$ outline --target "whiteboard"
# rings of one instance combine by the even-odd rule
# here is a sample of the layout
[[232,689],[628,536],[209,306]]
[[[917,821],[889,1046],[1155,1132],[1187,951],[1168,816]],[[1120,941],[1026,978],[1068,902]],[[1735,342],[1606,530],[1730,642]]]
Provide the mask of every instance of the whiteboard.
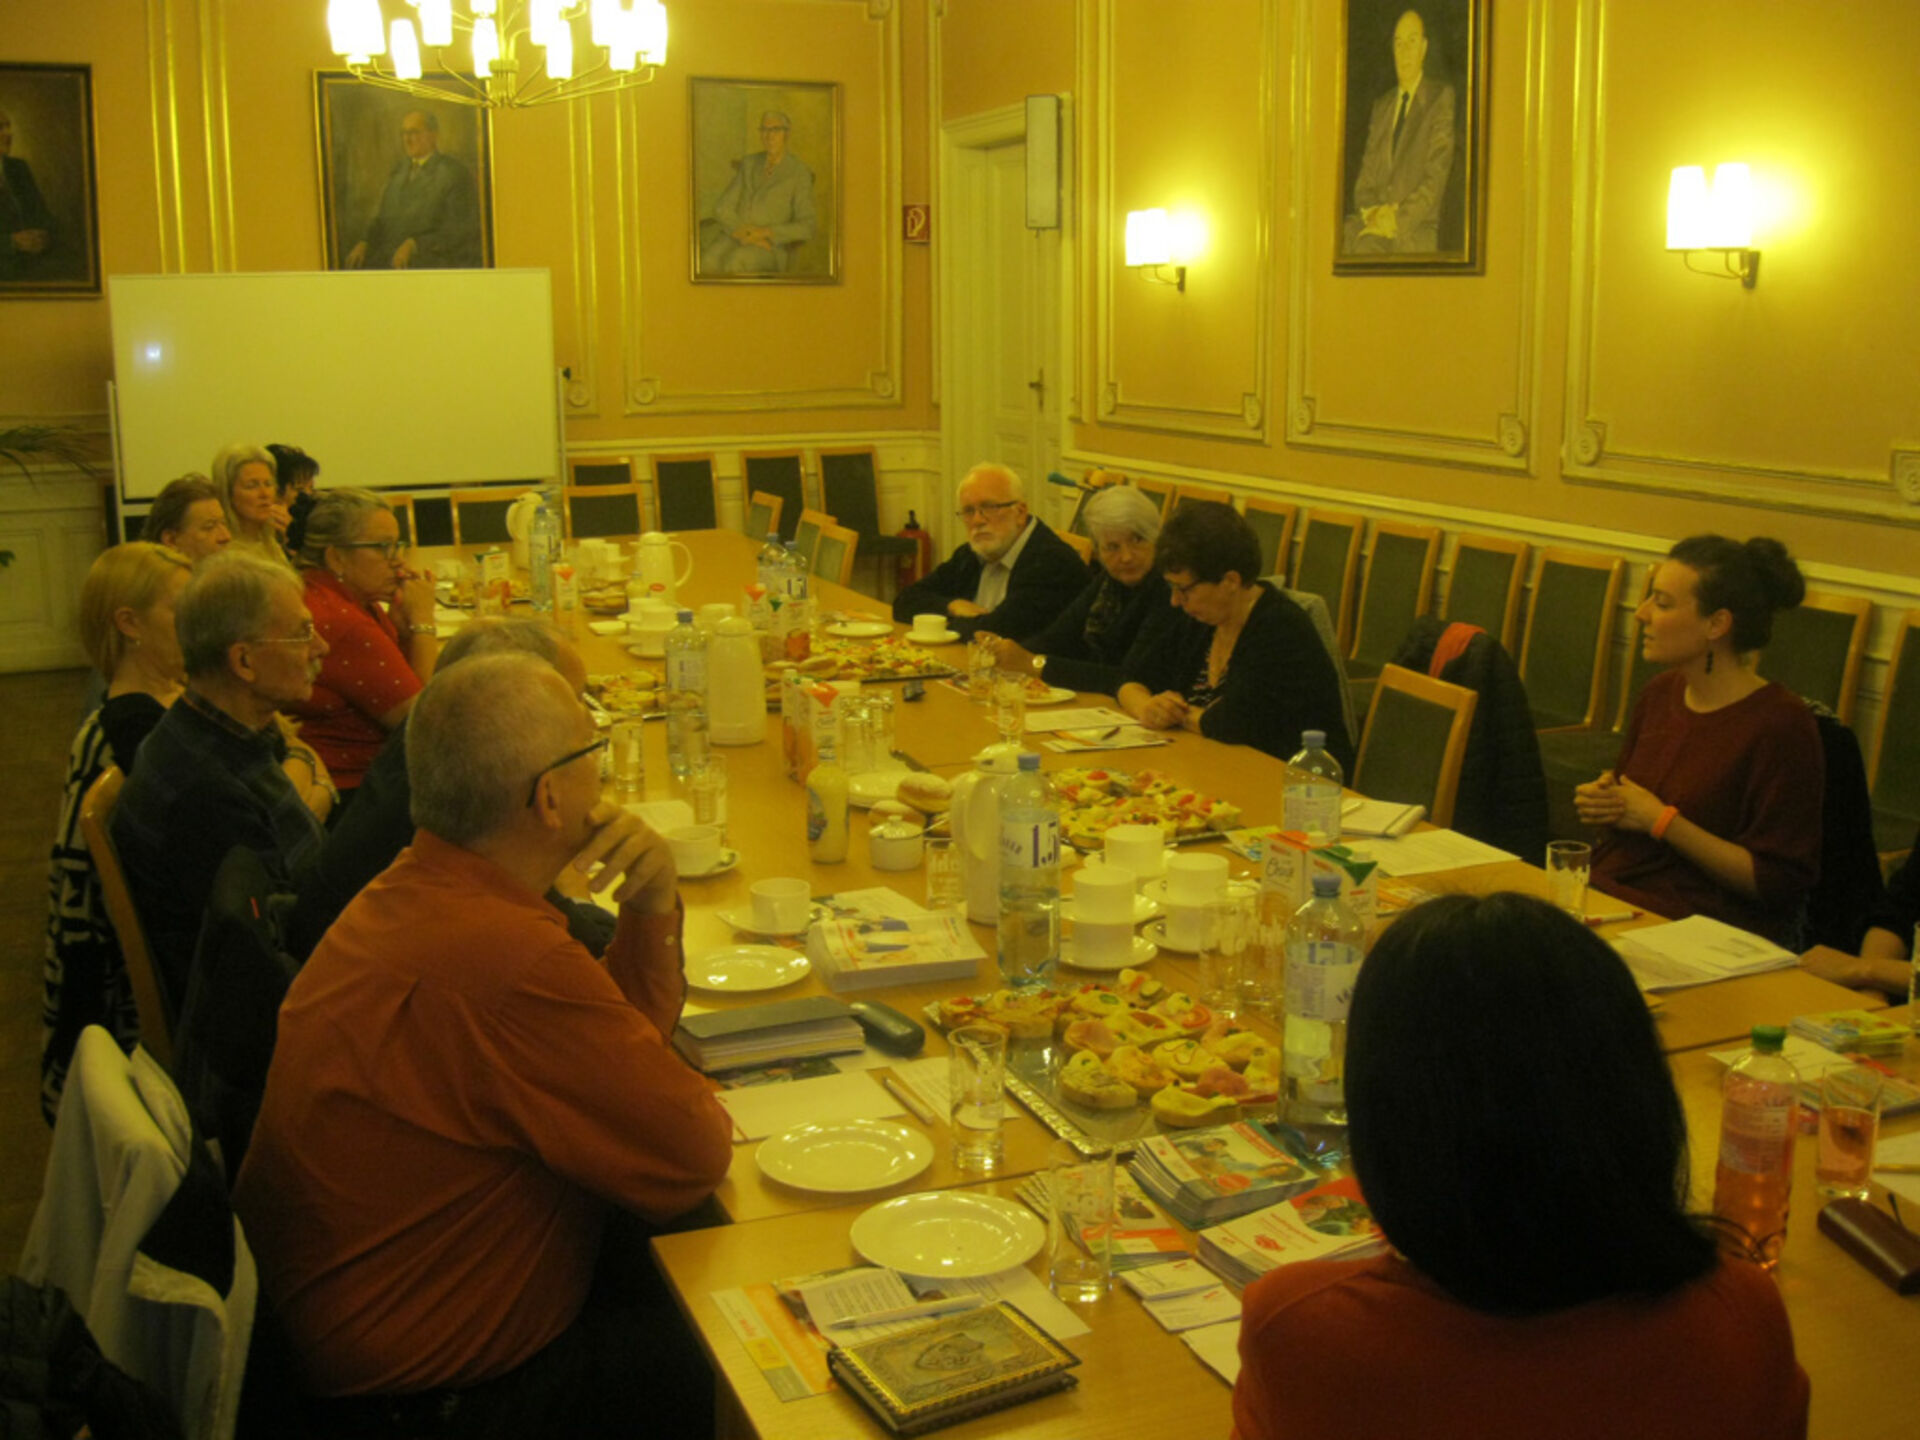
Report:
[[181,473],[207,471],[215,451],[232,442],[294,444],[321,462],[321,485],[413,490],[507,480],[548,482],[558,474],[559,429],[549,272],[543,269],[109,276],[120,488],[123,499],[148,499]]

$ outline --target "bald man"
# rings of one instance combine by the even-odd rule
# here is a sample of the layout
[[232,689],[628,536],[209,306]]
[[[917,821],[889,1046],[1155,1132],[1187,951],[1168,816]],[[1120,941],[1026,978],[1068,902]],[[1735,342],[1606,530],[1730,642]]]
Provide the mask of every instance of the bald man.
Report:
[[916,614],[938,612],[947,616],[948,627],[967,638],[983,627],[1004,638],[1023,642],[1043,629],[1079,595],[1091,576],[1087,564],[1072,547],[1029,511],[1023,480],[1007,466],[990,463],[974,466],[957,490],[957,514],[967,538],[943,564],[898,594],[893,603],[894,618],[910,624]]
[[1455,151],[1456,103],[1454,87],[1425,75],[1428,42],[1425,21],[1418,11],[1409,9],[1399,17],[1392,42],[1397,84],[1374,102],[1353,204],[1343,229],[1343,252],[1355,255],[1428,254],[1438,250],[1440,213]]

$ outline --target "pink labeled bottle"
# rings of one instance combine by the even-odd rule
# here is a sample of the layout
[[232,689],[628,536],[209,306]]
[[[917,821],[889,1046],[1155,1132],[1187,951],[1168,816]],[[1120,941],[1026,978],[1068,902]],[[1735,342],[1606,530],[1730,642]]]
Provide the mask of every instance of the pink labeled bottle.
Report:
[[1755,1026],[1751,1032],[1752,1050],[1729,1069],[1723,1080],[1723,1112],[1713,1211],[1745,1234],[1753,1257],[1769,1270],[1777,1263],[1786,1238],[1799,1093],[1799,1074],[1783,1053],[1785,1031],[1779,1026]]

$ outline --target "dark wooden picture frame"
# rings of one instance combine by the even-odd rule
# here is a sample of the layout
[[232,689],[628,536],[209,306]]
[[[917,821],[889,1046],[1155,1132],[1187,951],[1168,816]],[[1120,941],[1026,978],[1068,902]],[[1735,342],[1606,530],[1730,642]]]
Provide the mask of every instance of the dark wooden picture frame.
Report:
[[89,64],[0,63],[0,190],[0,299],[97,296],[102,292],[91,73]]
[[[363,82],[344,71],[315,71],[315,109],[321,195],[323,263],[325,269],[482,268],[494,264],[490,113],[483,108],[429,99]],[[457,80],[420,82],[456,95],[466,91]]]
[[841,95],[838,83],[693,78],[688,81],[690,112],[690,274],[695,283],[836,284],[840,277]]
[[[1339,192],[1335,211],[1334,270],[1337,274],[1401,273],[1478,274],[1484,271],[1486,112],[1489,0],[1346,0],[1341,44]],[[1409,93],[1401,78],[1401,63],[1417,81]]]

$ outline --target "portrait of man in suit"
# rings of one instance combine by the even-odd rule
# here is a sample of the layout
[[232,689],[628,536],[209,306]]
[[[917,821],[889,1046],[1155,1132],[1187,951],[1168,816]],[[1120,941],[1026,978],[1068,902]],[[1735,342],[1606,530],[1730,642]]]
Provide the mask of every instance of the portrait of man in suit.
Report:
[[402,154],[391,167],[377,210],[365,237],[347,253],[346,268],[473,268],[482,265],[477,199],[472,174],[462,162],[439,151],[439,123],[430,111],[412,110],[402,117],[400,131]]
[[692,279],[699,281],[823,282],[837,279],[838,86],[792,82],[759,82],[691,80],[693,219]]
[[1479,183],[1473,142],[1478,129],[1480,0],[1428,0],[1410,7],[1402,0],[1349,0],[1342,204],[1336,269],[1456,267],[1476,262],[1478,226],[1473,223]]
[[91,122],[90,69],[85,66],[25,64],[0,64],[0,295],[98,294],[99,281]]

